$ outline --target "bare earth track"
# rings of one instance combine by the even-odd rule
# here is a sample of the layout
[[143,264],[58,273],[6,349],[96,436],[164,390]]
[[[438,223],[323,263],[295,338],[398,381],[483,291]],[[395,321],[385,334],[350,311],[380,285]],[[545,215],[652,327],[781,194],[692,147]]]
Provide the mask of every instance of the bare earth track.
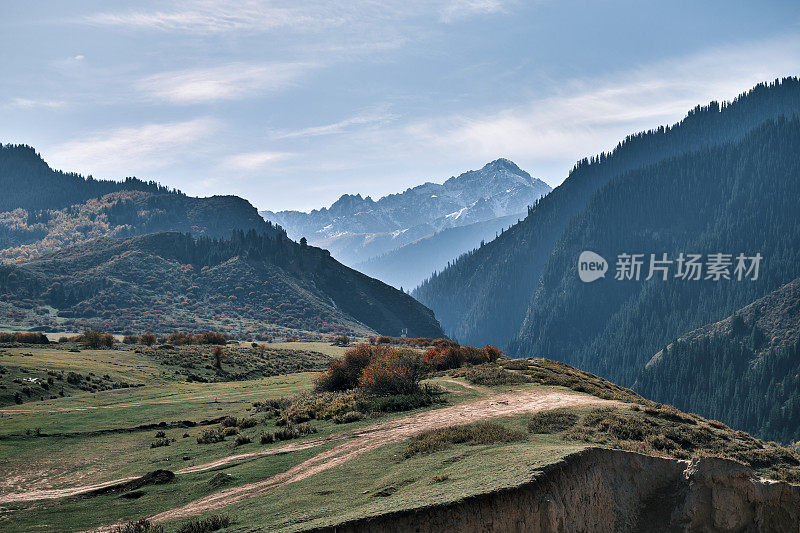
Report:
[[[424,431],[452,425],[464,424],[492,418],[566,407],[613,405],[619,402],[603,400],[594,397],[565,390],[540,389],[536,390],[517,390],[492,395],[487,398],[409,415],[373,425],[350,433],[285,445],[258,452],[230,456],[215,461],[178,470],[176,474],[202,471],[228,464],[251,460],[259,457],[301,450],[332,442],[343,441],[338,445],[284,471],[260,481],[225,489],[180,507],[163,512],[150,518],[156,522],[189,516],[213,510],[243,501],[281,486],[292,483],[337,466],[383,445],[398,442],[412,437]],[[58,498],[72,496],[134,479],[129,477],[101,483],[54,490],[40,490],[0,495],[0,504],[6,503]],[[111,531],[114,526],[107,526],[94,531]]]

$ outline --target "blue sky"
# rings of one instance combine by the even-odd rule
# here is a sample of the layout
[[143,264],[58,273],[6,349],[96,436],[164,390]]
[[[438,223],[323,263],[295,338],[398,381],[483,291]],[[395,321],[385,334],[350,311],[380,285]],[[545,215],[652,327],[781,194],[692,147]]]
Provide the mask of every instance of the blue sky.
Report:
[[0,142],[28,143],[38,149],[53,167],[116,180],[130,175],[157,180],[194,195],[239,194],[261,209],[309,209],[329,204],[346,192],[380,196],[428,181],[438,181],[504,156],[555,187],[578,159],[611,148],[627,133],[679,120],[695,104],[731,98],[760,81],[800,74],[800,2],[709,2],[449,0],[323,1],[204,0],[135,2],[57,0],[1,3],[0,17]]

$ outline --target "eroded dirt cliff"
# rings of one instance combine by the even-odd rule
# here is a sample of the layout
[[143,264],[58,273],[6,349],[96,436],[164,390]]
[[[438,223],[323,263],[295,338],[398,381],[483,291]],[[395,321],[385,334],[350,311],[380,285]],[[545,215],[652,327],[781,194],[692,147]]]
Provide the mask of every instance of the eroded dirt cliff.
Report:
[[800,486],[756,478],[748,467],[729,460],[710,458],[682,461],[602,448],[590,448],[547,467],[536,478],[521,486],[472,497],[452,503],[387,514],[315,530],[340,533],[361,532],[476,532],[480,531],[537,532],[695,531],[712,532],[796,532],[800,531]]

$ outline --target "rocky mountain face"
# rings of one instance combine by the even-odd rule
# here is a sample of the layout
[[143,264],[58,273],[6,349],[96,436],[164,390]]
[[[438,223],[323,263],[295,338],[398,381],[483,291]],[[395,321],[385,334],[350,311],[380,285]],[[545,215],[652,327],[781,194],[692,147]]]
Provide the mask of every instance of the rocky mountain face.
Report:
[[[449,228],[460,227],[511,215],[525,213],[529,207],[550,191],[550,187],[540,180],[534,178],[507,159],[498,159],[477,170],[464,173],[440,184],[428,182],[400,193],[389,195],[376,201],[368,196],[346,194],[329,207],[307,213],[295,211],[262,211],[261,216],[285,228],[290,237],[296,239],[306,237],[310,243],[330,250],[334,257],[346,264],[353,265],[391,251],[409,243]],[[478,245],[478,238],[467,250]],[[432,273],[433,267],[425,273]]]

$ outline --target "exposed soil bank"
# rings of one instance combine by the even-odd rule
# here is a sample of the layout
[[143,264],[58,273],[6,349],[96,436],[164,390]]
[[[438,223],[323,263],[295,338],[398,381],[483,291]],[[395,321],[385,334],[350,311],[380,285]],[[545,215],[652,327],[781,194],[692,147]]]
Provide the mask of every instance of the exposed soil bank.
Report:
[[344,533],[372,531],[391,532],[541,532],[692,531],[715,532],[796,532],[800,531],[800,486],[755,478],[748,467],[729,460],[713,458],[684,461],[592,447],[547,467],[532,481],[521,486],[472,497],[452,503],[387,514],[312,531]]

